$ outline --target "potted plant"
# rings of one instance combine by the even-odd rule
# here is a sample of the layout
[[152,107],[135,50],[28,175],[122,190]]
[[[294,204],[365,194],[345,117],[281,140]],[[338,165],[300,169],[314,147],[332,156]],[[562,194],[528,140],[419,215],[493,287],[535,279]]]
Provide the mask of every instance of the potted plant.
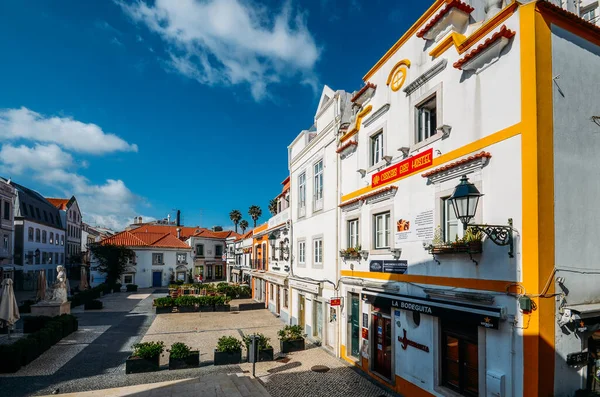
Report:
[[280,349],[282,353],[287,353],[296,351],[300,351],[305,349],[305,341],[302,327],[298,325],[286,325],[284,329],[278,331],[278,337],[280,340]]
[[214,352],[214,365],[239,364],[241,360],[242,342],[238,339],[234,337],[230,336],[223,336],[218,339],[217,347]]
[[196,297],[197,301],[198,301],[199,311],[202,312],[213,312],[215,309],[214,301],[215,296],[200,296]]
[[187,295],[183,295],[175,299],[175,304],[178,308],[178,312],[183,313],[197,312],[198,310],[197,306],[196,306],[198,302],[197,297]]
[[113,292],[116,293],[121,292],[121,289],[122,285],[123,284],[117,283],[113,285]]
[[217,296],[213,297],[214,305],[214,311],[219,312],[228,312],[230,311],[230,307],[229,303],[230,299],[229,297],[225,295],[220,295],[222,296]]
[[[274,357],[273,347],[269,343],[270,339],[263,334],[257,332],[256,336],[258,337],[257,350],[255,353],[257,362],[268,361],[273,361]],[[250,362],[250,347],[252,340],[252,335],[245,335],[243,339],[247,352],[247,361]]]
[[138,288],[139,287],[135,284],[127,284],[126,287],[126,291],[129,292],[137,292]]
[[360,245],[356,247],[350,247],[343,250],[340,250],[340,256],[344,259],[356,260],[360,258],[361,245],[360,247]]
[[134,350],[132,355],[126,359],[126,374],[159,371],[159,364],[160,356],[164,350],[164,343],[160,341],[158,342],[144,342],[133,345]]
[[154,299],[154,305],[156,308],[156,314],[162,314],[171,313],[173,312],[173,308],[175,305],[175,299],[174,299],[170,297],[164,297],[162,298],[158,298]]
[[172,345],[169,351],[169,370],[190,368],[194,368],[199,366],[199,358],[200,356],[199,351],[191,351],[191,348],[184,343],[178,342]]
[[92,301],[87,301],[84,305],[84,310],[99,310],[103,308],[103,302],[99,300],[90,300]]

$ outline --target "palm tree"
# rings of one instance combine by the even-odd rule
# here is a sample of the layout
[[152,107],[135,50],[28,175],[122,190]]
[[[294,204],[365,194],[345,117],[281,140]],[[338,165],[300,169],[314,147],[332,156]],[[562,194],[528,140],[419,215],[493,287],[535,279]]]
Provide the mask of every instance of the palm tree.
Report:
[[242,218],[242,215],[240,211],[238,210],[232,210],[229,215],[232,222],[234,223],[235,227],[235,231],[237,234],[238,228],[238,224]]
[[262,214],[262,211],[259,206],[253,205],[251,206],[250,207],[248,213],[251,217],[254,223],[254,227],[256,227],[256,223],[259,218],[260,218]]
[[239,225],[242,231],[242,233],[245,233],[246,228],[247,229],[249,225],[247,221],[245,220],[241,220],[239,223]]
[[271,200],[268,207],[269,210],[272,215],[276,215],[277,213],[278,203],[276,199],[271,199]]

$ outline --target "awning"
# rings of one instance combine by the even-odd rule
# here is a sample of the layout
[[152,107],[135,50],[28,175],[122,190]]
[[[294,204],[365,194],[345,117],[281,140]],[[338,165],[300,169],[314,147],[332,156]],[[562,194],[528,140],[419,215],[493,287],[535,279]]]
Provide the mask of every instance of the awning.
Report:
[[287,279],[286,275],[277,274],[272,272],[267,272],[262,275],[263,279],[272,283],[281,285],[285,285]]
[[582,319],[594,317],[600,317],[600,303],[593,303],[591,304],[583,304],[566,306],[564,307],[572,312],[573,319],[577,320]]
[[240,270],[238,269],[233,268],[232,270],[231,268],[231,274],[240,274]]
[[379,291],[364,289],[362,292],[364,300],[377,307],[389,307],[392,309],[399,309],[417,312],[454,321],[462,322],[487,328],[498,329],[499,321],[503,316],[503,308],[470,304],[464,304],[453,302],[434,299],[428,299],[405,295],[383,293]]

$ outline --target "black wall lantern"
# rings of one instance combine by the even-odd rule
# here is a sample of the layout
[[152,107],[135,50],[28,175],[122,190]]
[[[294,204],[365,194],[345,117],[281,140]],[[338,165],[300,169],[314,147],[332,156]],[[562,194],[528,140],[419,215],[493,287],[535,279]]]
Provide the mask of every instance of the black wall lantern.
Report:
[[478,203],[481,196],[483,196],[476,187],[475,185],[470,182],[466,176],[463,176],[459,184],[455,188],[453,193],[448,200],[450,201],[454,209],[456,217],[461,220],[465,231],[469,227],[475,232],[481,231],[488,236],[488,238],[496,244],[502,246],[509,246],[509,252],[508,254],[510,258],[514,258],[513,227],[512,217],[508,221],[508,226],[498,225],[483,225],[469,224],[470,220],[475,216]]

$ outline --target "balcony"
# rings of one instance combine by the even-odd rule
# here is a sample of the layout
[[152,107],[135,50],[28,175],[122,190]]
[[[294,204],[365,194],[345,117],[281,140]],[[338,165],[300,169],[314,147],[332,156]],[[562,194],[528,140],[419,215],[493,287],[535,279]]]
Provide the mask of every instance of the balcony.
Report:
[[269,229],[279,225],[283,224],[289,220],[290,218],[290,208],[288,207],[277,214],[271,217],[268,222],[268,227]]

